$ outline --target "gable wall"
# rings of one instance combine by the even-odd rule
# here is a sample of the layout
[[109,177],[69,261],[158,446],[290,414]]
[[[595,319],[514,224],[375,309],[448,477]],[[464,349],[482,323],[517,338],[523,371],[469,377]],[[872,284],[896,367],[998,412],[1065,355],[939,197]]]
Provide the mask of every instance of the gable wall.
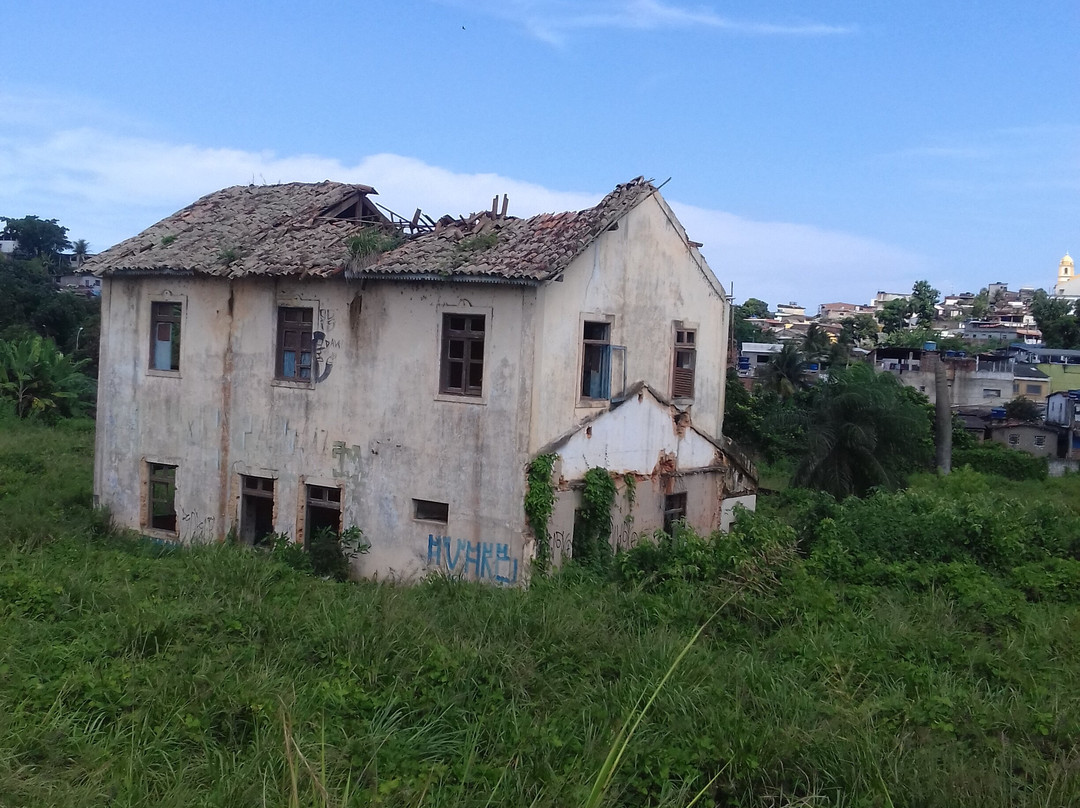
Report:
[[[305,484],[341,488],[345,525],[361,526],[373,548],[357,565],[366,574],[409,578],[436,564],[473,577],[516,579],[523,575],[522,503],[530,385],[533,289],[477,284],[346,282],[340,279],[297,281],[252,278],[240,280],[147,277],[105,280],[95,491],[121,524],[146,531],[146,460],[178,466],[176,500],[180,539],[221,538],[238,520],[241,473],[276,479],[274,528],[298,537],[302,534]],[[440,327],[444,310],[486,314],[484,395],[476,400],[439,395]],[[312,388],[273,382],[277,305],[311,306],[316,311],[314,329],[326,335],[319,348],[321,379]],[[149,372],[150,302],[167,294],[184,303],[179,374]],[[414,521],[412,498],[450,503],[448,524]]]
[[[591,406],[580,401],[583,321],[611,317],[611,343],[625,346],[626,382],[645,381],[666,395],[670,395],[676,319],[697,330],[697,357],[695,393],[691,410],[694,423],[711,435],[721,435],[727,351],[727,306],[722,290],[698,252],[684,241],[681,228],[656,194],[621,219],[617,230],[605,232],[571,263],[560,282],[548,282],[539,291],[535,362],[536,394],[533,400],[530,450],[535,452],[608,404],[603,402]],[[623,381],[622,353],[614,351],[612,365],[612,394],[619,392]]]

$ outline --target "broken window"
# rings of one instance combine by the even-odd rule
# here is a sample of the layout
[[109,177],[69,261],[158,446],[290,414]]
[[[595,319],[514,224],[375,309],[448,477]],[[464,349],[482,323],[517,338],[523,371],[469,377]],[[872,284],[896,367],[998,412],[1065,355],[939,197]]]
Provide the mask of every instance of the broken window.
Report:
[[306,485],[306,496],[305,541],[322,528],[328,528],[335,533],[341,533],[341,489],[336,487],[329,487],[313,485]]
[[674,526],[680,522],[685,522],[687,513],[687,494],[683,492],[679,493],[666,495],[664,500],[663,531],[669,535],[673,535]]
[[695,381],[696,345],[696,331],[688,329],[677,329],[675,334],[674,361],[672,385],[672,398],[693,398]]
[[313,352],[312,339],[313,309],[307,308],[281,306],[278,310],[278,330],[276,356],[276,378],[309,382],[312,377]]
[[443,327],[440,393],[473,396],[480,396],[482,392],[484,356],[485,315],[443,314]]
[[240,539],[248,544],[257,546],[262,544],[267,536],[274,532],[274,479],[244,475],[242,480],[240,524]]
[[414,512],[414,518],[418,520],[438,522],[444,524],[448,523],[448,515],[449,507],[447,503],[415,499],[413,500]]
[[610,399],[611,354],[610,333],[610,322],[585,321],[583,327],[583,355],[581,391],[582,399]]
[[151,307],[151,325],[150,368],[155,370],[170,371],[179,371],[182,303],[170,302],[152,302]]
[[177,533],[177,516],[175,508],[176,476],[177,466],[157,463],[148,463],[148,524],[149,528]]

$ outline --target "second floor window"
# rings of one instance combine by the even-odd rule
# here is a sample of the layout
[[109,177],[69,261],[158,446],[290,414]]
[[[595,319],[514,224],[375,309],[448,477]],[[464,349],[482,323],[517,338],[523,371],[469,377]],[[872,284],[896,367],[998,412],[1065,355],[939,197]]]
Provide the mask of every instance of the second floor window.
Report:
[[582,399],[610,399],[611,354],[610,323],[586,321],[583,326],[583,350],[582,373],[580,394]]
[[485,325],[485,315],[443,314],[443,324],[440,393],[481,397],[483,378]]
[[675,331],[674,361],[672,387],[672,398],[693,398],[695,381],[696,347],[696,331],[679,329]]
[[313,358],[312,333],[313,313],[312,308],[290,307],[281,306],[278,310],[278,328],[276,352],[276,378],[309,382],[312,378]]
[[171,371],[179,371],[182,304],[170,302],[152,302],[151,307],[151,327],[150,368],[154,370]]

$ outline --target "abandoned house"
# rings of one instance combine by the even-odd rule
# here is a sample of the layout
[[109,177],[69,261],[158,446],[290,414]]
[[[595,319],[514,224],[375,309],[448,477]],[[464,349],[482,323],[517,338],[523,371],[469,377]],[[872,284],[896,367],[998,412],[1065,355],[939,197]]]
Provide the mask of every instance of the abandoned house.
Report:
[[621,493],[613,508],[611,543],[622,546],[682,518],[703,532],[726,526],[736,503],[754,507],[755,472],[722,435],[729,314],[725,292],[653,184],[640,178],[615,188],[598,206],[580,211],[515,218],[498,208],[461,219],[400,218],[375,204],[373,188],[333,182],[232,187],[211,194],[96,257],[89,267],[104,280],[94,494],[119,524],[164,540],[222,539],[231,532],[250,544],[282,532],[301,542],[319,527],[360,527],[372,547],[354,562],[357,575],[408,580],[434,570],[502,583],[523,582],[538,547],[523,508],[529,463],[538,455],[555,454],[551,483],[557,495],[546,538],[556,560],[572,554],[573,527],[585,472],[596,466],[609,470]]

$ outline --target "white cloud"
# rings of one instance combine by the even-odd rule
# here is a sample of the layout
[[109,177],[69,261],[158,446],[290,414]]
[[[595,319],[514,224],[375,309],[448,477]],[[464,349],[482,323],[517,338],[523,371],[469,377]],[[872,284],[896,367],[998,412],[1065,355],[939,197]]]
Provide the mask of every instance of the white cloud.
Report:
[[815,311],[818,304],[828,302],[867,303],[878,290],[907,291],[917,279],[931,276],[932,271],[927,258],[885,243],[853,234],[794,223],[754,221],[726,212],[685,205],[672,201],[671,205],[692,239],[704,243],[702,251],[725,288],[731,286],[737,302],[753,296],[774,305],[778,303],[797,302]]
[[[88,127],[10,136],[0,135],[0,215],[20,216],[31,214],[57,219],[70,229],[71,238],[86,238],[96,252],[138,232],[211,191],[234,184],[334,180],[371,184],[382,192],[376,200],[406,217],[418,206],[432,216],[464,214],[488,208],[494,195],[509,194],[511,214],[525,216],[540,212],[577,209],[594,204],[609,190],[563,191],[493,173],[470,174],[452,171],[406,156],[387,154],[368,155],[353,163],[317,155],[288,155],[223,148],[210,148],[112,134],[102,129]],[[670,201],[692,238],[705,243],[704,252],[725,288],[733,281],[737,299],[755,296],[774,303],[795,300],[809,306],[836,299],[858,302],[871,296],[878,288],[907,289],[916,278],[931,276],[924,259],[889,245],[855,235],[800,224],[754,221],[723,211],[684,205]]]
[[720,15],[708,7],[699,6],[690,8],[657,0],[478,0],[443,0],[450,4],[498,17],[520,25],[536,38],[554,44],[562,44],[570,31],[586,29],[646,30],[704,28],[741,35],[764,36],[828,36],[855,33],[856,27],[849,25],[835,25],[809,21],[773,22],[734,19]]

